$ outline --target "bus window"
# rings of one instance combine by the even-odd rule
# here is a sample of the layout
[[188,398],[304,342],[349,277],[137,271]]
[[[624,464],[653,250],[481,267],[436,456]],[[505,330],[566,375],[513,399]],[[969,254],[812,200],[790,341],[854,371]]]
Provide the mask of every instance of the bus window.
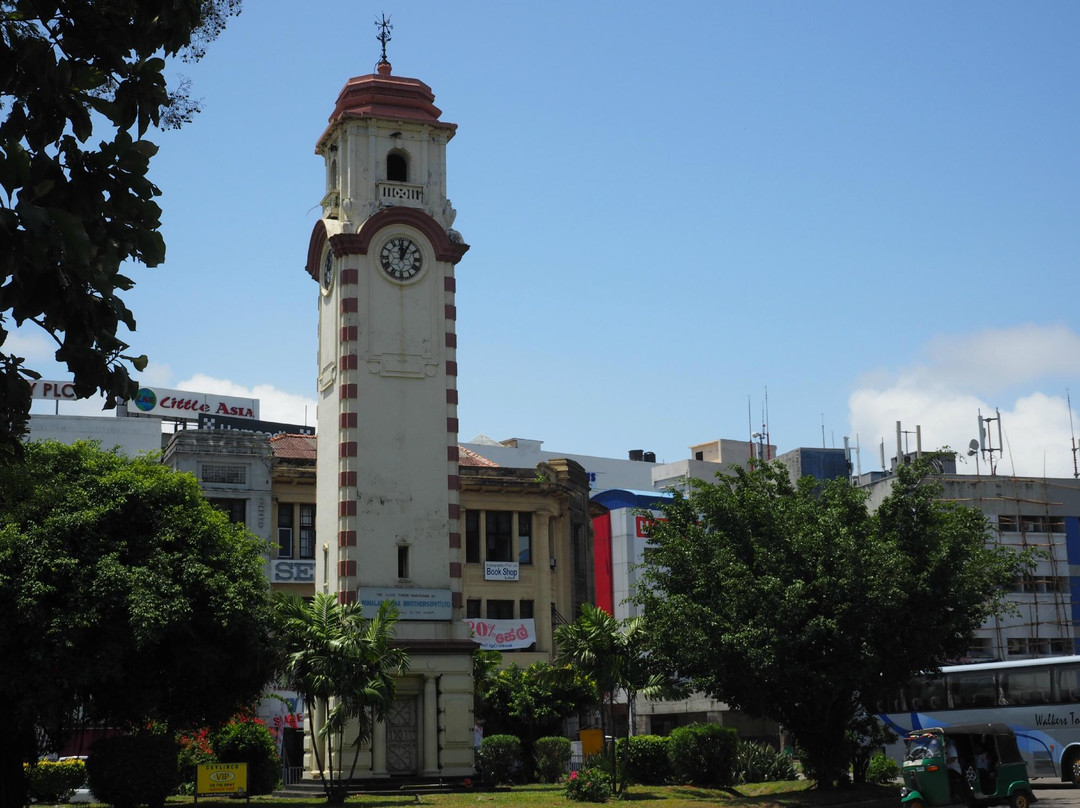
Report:
[[1002,695],[1007,704],[1013,705],[1036,704],[1045,704],[1051,700],[1051,670],[1045,669],[1007,669],[999,672]]
[[939,677],[932,678],[921,677],[914,680],[910,686],[904,690],[906,699],[912,711],[940,710],[949,708],[944,680]]
[[973,672],[964,674],[949,674],[948,683],[952,706],[961,709],[994,706],[997,700],[997,688],[993,672]]
[[1065,665],[1057,667],[1058,677],[1057,702],[1080,702],[1080,665]]

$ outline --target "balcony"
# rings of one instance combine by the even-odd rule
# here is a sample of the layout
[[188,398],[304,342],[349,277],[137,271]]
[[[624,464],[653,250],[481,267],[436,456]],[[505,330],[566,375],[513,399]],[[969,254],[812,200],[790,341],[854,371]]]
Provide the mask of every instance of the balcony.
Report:
[[424,205],[424,186],[400,182],[381,181],[376,183],[378,199],[380,206],[401,206],[419,208]]

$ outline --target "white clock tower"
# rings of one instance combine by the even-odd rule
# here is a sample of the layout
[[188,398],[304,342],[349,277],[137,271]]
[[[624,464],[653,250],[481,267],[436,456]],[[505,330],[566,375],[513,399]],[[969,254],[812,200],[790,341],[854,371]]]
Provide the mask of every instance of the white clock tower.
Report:
[[463,776],[473,774],[471,653],[475,646],[462,619],[457,424],[455,266],[469,248],[452,228],[455,213],[446,195],[446,146],[457,126],[441,120],[430,87],[418,80],[394,76],[384,56],[375,73],[348,80],[315,150],[325,161],[326,189],[320,218],[310,238],[306,270],[319,285],[317,537],[316,585],[347,603],[359,600],[370,614],[383,599],[396,600],[401,613],[396,635],[411,655],[411,670],[398,681],[398,698],[389,720],[376,728],[362,776]]

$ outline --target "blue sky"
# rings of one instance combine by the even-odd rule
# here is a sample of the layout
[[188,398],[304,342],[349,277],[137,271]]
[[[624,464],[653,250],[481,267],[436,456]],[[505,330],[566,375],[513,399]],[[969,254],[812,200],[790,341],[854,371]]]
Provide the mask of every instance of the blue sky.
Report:
[[[205,111],[180,132],[160,133],[152,175],[161,190],[168,261],[158,269],[131,268],[138,285],[127,299],[139,322],[132,346],[152,358],[143,380],[160,386],[259,396],[268,420],[314,422],[317,287],[302,268],[323,191],[323,168],[313,149],[346,79],[373,71],[379,55],[374,19],[384,11],[395,25],[388,50],[395,74],[423,79],[458,132],[448,148],[448,187],[469,252],[458,267],[460,437],[541,438],[546,449],[617,457],[641,447],[668,461],[687,457],[688,445],[760,430],[767,388],[771,440],[782,450],[860,439],[863,471],[879,468],[878,442],[894,453],[895,420],[922,428],[924,446],[965,446],[975,434],[977,411],[1000,408],[1008,444],[1003,472],[1072,475],[1067,388],[1080,400],[1080,148],[1080,4],[1073,2],[645,2],[449,3],[250,0],[201,63],[181,66]],[[45,345],[26,333],[21,345],[40,365]]]

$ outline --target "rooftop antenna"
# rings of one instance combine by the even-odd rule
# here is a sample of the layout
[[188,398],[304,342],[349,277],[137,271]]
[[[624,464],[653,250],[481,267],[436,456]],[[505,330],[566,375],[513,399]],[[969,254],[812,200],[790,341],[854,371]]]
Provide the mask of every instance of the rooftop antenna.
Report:
[[765,401],[764,408],[764,426],[765,446],[768,457],[767,459],[771,460],[771,446],[769,428],[768,394],[767,384],[764,389],[764,397]]
[[1071,402],[1069,391],[1067,387],[1066,394],[1070,425],[1071,445],[1074,467],[1074,478],[1080,477],[1080,470],[1078,470],[1078,447],[1073,425]]
[[880,457],[880,463],[882,471],[885,472],[886,470],[885,457],[885,440],[883,436],[882,436],[879,447]]
[[[991,477],[996,475],[996,466],[994,456],[995,451],[1000,454],[1003,450],[1000,410],[995,408],[995,417],[983,417],[979,408],[978,415],[979,447],[984,458],[988,457]],[[998,441],[996,448],[993,444],[992,438],[986,430],[992,421],[997,421]]]
[[856,478],[861,478],[861,451],[860,451],[858,434],[855,435],[855,445],[853,449],[850,444],[850,437],[846,435],[843,438],[845,459],[847,463],[849,476],[851,476],[852,468],[852,454],[855,453],[855,474]]
[[748,433],[750,437],[749,443],[750,455],[750,466],[752,467],[755,456],[754,441],[756,434],[753,429],[752,419],[751,396],[748,394]]
[[388,42],[392,39],[390,32],[394,29],[390,21],[391,18],[382,13],[381,18],[375,20],[376,27],[380,29],[376,37],[381,44],[381,54],[380,63],[384,63],[389,64],[387,57],[386,46]]
[[822,443],[822,449],[826,448],[825,431],[824,414],[822,411],[821,416],[821,421]]
[[980,476],[979,461],[979,457],[980,441],[977,439],[972,439],[969,444],[969,448],[966,455],[970,457],[974,456],[976,465],[976,476]]

